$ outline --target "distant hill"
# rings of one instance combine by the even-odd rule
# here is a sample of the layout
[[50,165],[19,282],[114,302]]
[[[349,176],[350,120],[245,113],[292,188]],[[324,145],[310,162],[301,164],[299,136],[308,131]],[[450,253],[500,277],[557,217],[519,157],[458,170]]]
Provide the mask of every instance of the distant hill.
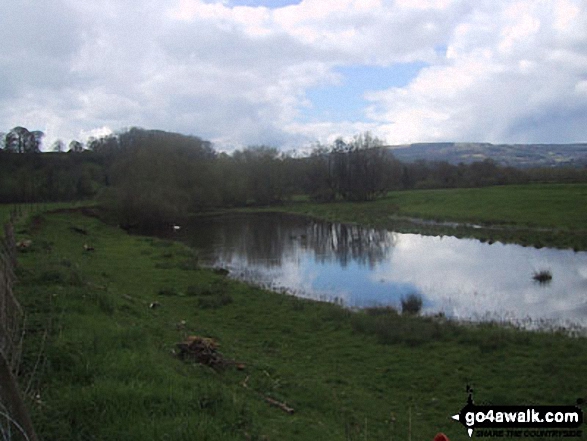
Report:
[[412,162],[422,159],[429,161],[444,161],[454,164],[462,163],[466,164],[490,158],[500,165],[511,166],[519,168],[538,167],[552,167],[569,166],[580,167],[587,166],[587,143],[575,144],[510,144],[470,143],[416,143],[416,144],[389,146],[390,151],[401,161]]

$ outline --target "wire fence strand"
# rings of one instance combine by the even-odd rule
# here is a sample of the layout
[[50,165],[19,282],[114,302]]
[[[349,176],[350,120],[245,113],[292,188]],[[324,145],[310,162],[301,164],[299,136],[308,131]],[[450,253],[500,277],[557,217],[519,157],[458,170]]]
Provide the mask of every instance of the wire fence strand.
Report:
[[22,399],[16,378],[21,358],[24,335],[25,314],[14,294],[13,287],[16,280],[15,270],[17,265],[17,244],[14,231],[14,224],[17,212],[13,211],[10,216],[10,220],[3,226],[4,234],[0,238],[0,405],[5,411],[0,423],[0,435],[5,439],[11,440],[16,439],[37,440],[27,409]]

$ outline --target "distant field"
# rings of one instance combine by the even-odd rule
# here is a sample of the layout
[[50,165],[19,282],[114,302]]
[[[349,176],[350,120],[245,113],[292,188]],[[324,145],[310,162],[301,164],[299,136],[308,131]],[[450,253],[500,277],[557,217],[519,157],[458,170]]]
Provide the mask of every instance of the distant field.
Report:
[[587,229],[587,184],[557,185],[537,185],[506,186],[466,189],[431,190],[396,192],[380,202],[399,206],[398,214],[428,218],[489,223],[507,223],[548,228]]
[[530,185],[459,189],[419,190],[390,192],[387,196],[372,202],[357,203],[339,202],[328,204],[319,204],[307,202],[295,202],[279,210],[305,214],[335,221],[354,222],[378,227],[436,234],[455,234],[455,230],[435,228],[430,231],[401,223],[401,219],[408,217],[498,226],[500,230],[468,231],[457,231],[458,235],[468,235],[488,240],[499,240],[529,244],[587,249],[587,184],[536,184]]

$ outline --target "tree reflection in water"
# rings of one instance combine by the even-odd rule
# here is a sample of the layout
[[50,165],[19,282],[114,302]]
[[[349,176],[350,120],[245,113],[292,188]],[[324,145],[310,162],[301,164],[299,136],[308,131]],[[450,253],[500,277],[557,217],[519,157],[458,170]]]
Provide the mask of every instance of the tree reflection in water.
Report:
[[[563,323],[569,321],[587,326],[585,290],[587,286],[587,253],[544,248],[538,249],[516,245],[482,243],[476,240],[394,233],[355,225],[323,222],[285,214],[263,213],[198,218],[179,231],[176,237],[181,238],[197,249],[201,263],[228,267],[235,277],[278,290],[284,289],[291,294],[323,300],[342,302],[345,306],[362,308],[376,305],[400,307],[402,297],[413,293],[422,297],[424,313],[442,312],[448,316],[481,321],[499,319],[517,323],[529,317],[532,321],[547,319]],[[551,283],[542,285],[535,282],[532,275],[541,268],[549,268],[553,275]]]
[[284,260],[290,260],[300,249],[312,251],[317,262],[328,262],[335,261],[345,268],[351,261],[373,268],[375,264],[386,259],[397,239],[397,234],[379,229],[367,228],[355,225],[315,221],[302,217],[271,213],[222,216],[200,219],[188,226],[183,237],[193,246],[199,249],[203,258],[216,256],[215,260],[230,262],[237,258],[246,260],[247,264],[263,265],[269,268],[281,266]]

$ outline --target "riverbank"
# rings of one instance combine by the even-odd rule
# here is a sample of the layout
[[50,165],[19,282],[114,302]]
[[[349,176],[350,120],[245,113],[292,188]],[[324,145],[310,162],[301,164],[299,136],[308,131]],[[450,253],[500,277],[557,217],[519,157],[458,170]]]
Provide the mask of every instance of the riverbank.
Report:
[[[43,439],[119,439],[134,440],[165,439],[184,440],[277,439],[281,440],[398,439],[431,439],[440,430],[454,440],[464,436],[464,428],[449,418],[466,404],[466,384],[474,385],[476,402],[502,404],[571,404],[584,395],[583,368],[587,363],[587,340],[554,333],[533,333],[495,326],[460,326],[438,319],[401,316],[391,310],[376,310],[353,313],[331,304],[317,303],[262,290],[231,280],[222,274],[200,268],[194,252],[179,243],[132,235],[72,211],[41,215],[17,230],[20,239],[30,239],[33,245],[20,253],[17,294],[28,316],[20,383],[26,392],[36,430]],[[213,338],[227,366],[219,370],[178,359],[176,344],[191,335]]]
[[[445,235],[476,238],[488,242],[514,243],[539,247],[569,248],[576,250],[587,250],[587,184],[533,184],[531,185],[503,186],[479,188],[402,191],[392,192],[386,196],[370,202],[338,202],[325,204],[299,201],[262,209],[268,211],[282,211],[306,215],[330,221],[349,222],[406,233],[417,233],[431,235]],[[420,218],[431,222],[420,222]]]

